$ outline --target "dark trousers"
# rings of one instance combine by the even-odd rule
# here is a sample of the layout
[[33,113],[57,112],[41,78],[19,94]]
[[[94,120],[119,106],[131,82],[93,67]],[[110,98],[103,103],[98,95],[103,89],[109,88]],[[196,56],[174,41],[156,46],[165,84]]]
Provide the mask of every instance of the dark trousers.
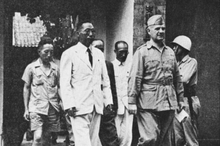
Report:
[[[180,123],[177,119],[174,119],[174,130],[175,142],[175,146],[184,146],[182,145],[191,146],[199,146],[198,137],[198,131],[197,127],[198,127],[197,119],[198,115],[197,116],[195,112],[190,112],[189,106],[187,106],[186,105],[185,110],[190,116],[184,120]],[[196,110],[200,110],[198,109],[193,109]],[[192,109],[191,111],[193,111]]]
[[116,128],[115,123],[115,118],[116,114],[114,112],[110,112],[104,111],[104,115],[102,115],[101,119],[99,135],[101,143],[102,143],[102,146],[119,146],[119,141]]
[[174,144],[172,133],[173,129],[173,122],[175,113],[174,110],[166,111],[159,111],[161,112],[147,110],[140,112],[137,116],[138,122],[138,126],[140,134],[139,143],[138,141],[138,146],[173,146]]

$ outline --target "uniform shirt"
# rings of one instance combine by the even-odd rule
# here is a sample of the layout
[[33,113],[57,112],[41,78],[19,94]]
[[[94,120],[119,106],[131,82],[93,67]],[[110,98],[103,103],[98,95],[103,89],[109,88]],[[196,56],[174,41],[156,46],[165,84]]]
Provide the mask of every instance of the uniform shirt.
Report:
[[153,46],[151,42],[148,42],[142,46],[138,48],[134,55],[133,60],[131,71],[129,78],[129,85],[128,89],[129,101],[130,104],[137,104],[140,109],[149,109],[157,111],[172,110],[177,108],[179,101],[183,102],[183,87],[180,76],[179,71],[176,60],[175,55],[172,49],[164,45],[162,51]]
[[42,66],[42,62],[41,64],[40,59],[38,59],[27,66],[22,77],[23,81],[31,86],[30,91],[31,91],[30,96],[29,105],[28,103],[29,112],[35,112],[41,114],[48,115],[49,105],[51,104],[58,112],[59,110],[59,98],[58,94],[59,76],[59,72],[58,67],[54,62],[50,62],[50,70],[49,74],[47,74],[43,71]]
[[128,79],[130,71],[130,64],[129,64],[125,62],[122,63],[120,62],[116,59],[112,62],[114,66],[115,76],[116,85],[118,100],[118,114],[124,114],[125,106],[127,109],[128,105],[128,97],[127,93],[128,83]]
[[179,68],[181,77],[183,83],[190,85],[188,86],[196,85],[197,83],[197,61],[193,58],[192,58],[188,55],[187,55],[179,62],[178,63]]

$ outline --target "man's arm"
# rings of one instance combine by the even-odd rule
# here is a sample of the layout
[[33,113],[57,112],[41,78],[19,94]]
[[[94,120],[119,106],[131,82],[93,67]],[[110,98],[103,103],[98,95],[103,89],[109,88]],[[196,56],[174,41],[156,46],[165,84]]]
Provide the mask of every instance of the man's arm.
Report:
[[144,68],[142,55],[140,50],[137,50],[134,55],[133,60],[129,77],[128,84],[128,107],[129,113],[134,114],[136,114],[137,110],[137,107],[136,102],[139,95],[141,89],[141,85],[142,81]]
[[183,83],[188,84],[190,85],[188,86],[191,86],[197,84],[197,62],[193,57],[189,63],[187,63],[187,71],[185,71],[183,72],[183,76],[181,78]]
[[61,101],[61,97],[60,86],[60,68],[58,66],[57,77],[57,89],[60,102]]
[[31,94],[30,85],[28,83],[24,83],[23,94],[23,98],[24,102],[25,110],[24,116],[25,120],[29,121],[29,111],[28,106],[30,98],[30,92]]
[[111,105],[113,104],[112,95],[110,84],[110,82],[108,74],[106,65],[104,57],[104,54],[100,54],[102,59],[100,60],[101,62],[102,73],[102,77],[103,83],[102,81],[103,85],[103,91],[105,100],[105,104],[106,106]]
[[32,74],[32,68],[31,66],[33,65],[29,64],[25,69],[23,74],[22,79],[24,81],[23,94],[23,98],[25,110],[24,115],[25,120],[29,121],[29,108],[28,108],[31,92],[31,85],[33,77]]
[[174,65],[174,69],[173,76],[174,86],[176,91],[178,104],[179,104],[179,108],[180,110],[185,107],[184,100],[183,101],[184,94],[184,90],[183,85],[180,74],[178,66],[176,59],[175,58]]
[[75,107],[75,97],[73,97],[72,93],[72,89],[73,90],[71,85],[72,69],[73,65],[70,58],[69,52],[64,52],[62,55],[60,63],[60,93],[64,108],[64,110],[70,109],[74,107]]

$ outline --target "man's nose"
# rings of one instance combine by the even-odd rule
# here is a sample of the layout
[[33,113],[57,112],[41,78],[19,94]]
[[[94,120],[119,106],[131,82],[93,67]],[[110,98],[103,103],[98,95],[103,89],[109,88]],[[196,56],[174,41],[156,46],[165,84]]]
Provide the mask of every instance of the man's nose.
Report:
[[126,56],[128,54],[125,52],[121,54],[123,55],[121,56]]
[[165,31],[162,27],[161,29],[160,27],[159,32],[164,32]]
[[94,34],[94,32],[93,31],[89,31],[89,36],[93,36]]
[[52,53],[50,52],[48,52],[48,57],[51,57],[52,55]]

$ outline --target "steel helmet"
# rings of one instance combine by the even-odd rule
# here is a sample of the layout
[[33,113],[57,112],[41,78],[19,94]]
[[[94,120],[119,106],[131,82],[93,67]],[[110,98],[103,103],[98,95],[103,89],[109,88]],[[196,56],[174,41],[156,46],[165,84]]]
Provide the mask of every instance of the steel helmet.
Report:
[[192,43],[189,37],[183,35],[179,35],[181,36],[178,36],[174,39],[172,43],[174,44],[178,44],[179,45],[185,49],[189,51],[191,50]]

